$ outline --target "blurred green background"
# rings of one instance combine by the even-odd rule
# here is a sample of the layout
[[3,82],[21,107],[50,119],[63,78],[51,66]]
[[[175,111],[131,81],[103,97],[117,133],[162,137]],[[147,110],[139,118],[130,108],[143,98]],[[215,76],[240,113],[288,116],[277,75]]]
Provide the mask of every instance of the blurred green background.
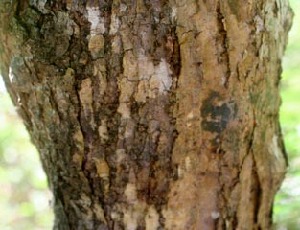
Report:
[[280,117],[285,143],[289,156],[289,169],[284,182],[280,190],[275,199],[274,214],[276,225],[276,229],[281,230],[300,230],[300,149],[300,29],[300,0],[290,0],[291,6],[295,14],[292,28],[289,34],[289,43],[283,61],[283,73],[281,86],[282,104],[280,112]]
[[[22,123],[17,116],[13,108],[10,100],[4,89],[3,83],[0,82],[0,163],[0,230],[7,230],[23,229],[48,230],[52,229],[53,221],[53,216],[51,208],[51,194],[47,188],[46,178],[41,166],[37,152],[30,142],[28,135]],[[290,0],[291,5],[295,13],[294,22],[292,29],[289,35],[289,43],[283,63],[282,98],[283,102],[280,117],[285,140],[286,147],[289,154],[290,164],[288,173],[281,189],[275,199],[274,216],[277,230],[300,230],[300,120],[300,24],[300,0]]]
[[41,166],[36,150],[30,141],[26,130],[13,108],[9,97],[3,90],[1,86],[2,91],[0,91],[0,103],[1,107],[0,112],[0,230],[8,230],[51,229],[52,227],[53,215],[50,208],[51,194],[47,188],[46,178]]

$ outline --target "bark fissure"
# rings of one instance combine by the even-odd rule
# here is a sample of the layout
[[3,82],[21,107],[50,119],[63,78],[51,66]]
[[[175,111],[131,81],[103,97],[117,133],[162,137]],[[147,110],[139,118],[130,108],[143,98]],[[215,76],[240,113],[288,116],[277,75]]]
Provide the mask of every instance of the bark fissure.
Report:
[[217,14],[218,23],[220,38],[220,43],[222,48],[223,49],[218,52],[220,52],[219,61],[220,63],[224,63],[226,67],[225,74],[225,79],[223,83],[226,89],[228,87],[228,83],[231,73],[232,70],[230,68],[230,57],[228,47],[228,39],[226,25],[226,19],[222,11],[222,5],[221,7],[222,1],[218,1],[217,10],[216,8]]

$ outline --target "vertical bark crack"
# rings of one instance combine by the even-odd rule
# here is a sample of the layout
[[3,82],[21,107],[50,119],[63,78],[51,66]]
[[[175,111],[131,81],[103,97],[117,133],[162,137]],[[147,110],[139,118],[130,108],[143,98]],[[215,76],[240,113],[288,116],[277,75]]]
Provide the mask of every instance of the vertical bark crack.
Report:
[[222,47],[222,48],[220,52],[219,62],[224,64],[226,67],[225,76],[225,80],[223,84],[224,84],[225,88],[228,88],[229,80],[231,73],[232,70],[230,68],[230,57],[228,47],[228,41],[226,25],[226,19],[222,12],[222,1],[220,0],[218,1],[217,10],[217,16],[219,28],[220,39],[220,43]]

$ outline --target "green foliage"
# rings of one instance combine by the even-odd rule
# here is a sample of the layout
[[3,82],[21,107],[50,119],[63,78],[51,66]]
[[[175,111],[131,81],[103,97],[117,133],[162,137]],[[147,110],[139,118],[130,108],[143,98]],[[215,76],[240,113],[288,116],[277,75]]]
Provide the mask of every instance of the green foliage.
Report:
[[299,229],[300,223],[300,217],[297,210],[300,210],[300,129],[300,118],[299,114],[300,110],[300,99],[299,95],[300,89],[300,58],[299,54],[300,50],[300,35],[299,31],[300,25],[300,0],[290,0],[291,7],[294,11],[295,15],[292,29],[289,35],[289,42],[285,56],[283,60],[283,75],[281,95],[283,103],[281,108],[280,117],[285,143],[289,156],[289,168],[288,173],[282,187],[276,197],[274,209],[274,219],[276,223],[277,229],[283,229],[294,230]]
[[14,111],[8,95],[0,92],[0,102],[1,106],[0,117],[0,180],[1,187],[0,192],[0,209],[3,213],[0,217],[0,229],[4,230],[25,229],[35,229],[39,230],[46,229],[51,229],[53,220],[53,216],[50,204],[51,195],[48,189],[45,175],[40,164],[37,152],[30,142],[27,132]]

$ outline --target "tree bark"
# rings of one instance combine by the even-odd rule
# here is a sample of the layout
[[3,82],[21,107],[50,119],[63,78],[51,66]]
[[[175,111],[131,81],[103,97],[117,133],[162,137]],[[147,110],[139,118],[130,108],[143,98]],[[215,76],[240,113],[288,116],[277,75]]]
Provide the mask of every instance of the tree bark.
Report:
[[271,229],[271,216],[273,200],[286,171],[287,162],[278,121],[278,114],[280,102],[279,89],[281,62],[291,22],[292,14],[286,0],[259,0],[255,1],[207,0],[132,0],[66,1],[4,0],[0,2],[1,16],[1,72],[12,99],[28,130],[37,149],[54,195],[55,229],[144,229],[148,230],[161,229],[173,230],[194,229]]

